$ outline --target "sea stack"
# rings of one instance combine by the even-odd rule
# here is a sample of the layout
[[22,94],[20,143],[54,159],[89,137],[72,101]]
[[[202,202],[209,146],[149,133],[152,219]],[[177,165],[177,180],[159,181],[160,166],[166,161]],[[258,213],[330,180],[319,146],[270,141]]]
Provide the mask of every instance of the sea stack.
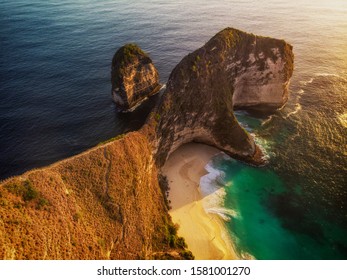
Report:
[[255,165],[264,165],[264,159],[261,151],[255,143],[253,138],[241,127],[234,115],[234,108],[263,110],[265,108],[271,111],[280,107],[286,102],[288,84],[293,71],[293,59],[292,46],[281,40],[253,35],[233,28],[226,28],[218,33],[202,47],[184,57],[171,73],[160,104],[148,122],[155,125],[156,129],[153,144],[159,166],[163,165],[170,154],[183,144],[191,142],[199,142],[213,146],[233,157]]
[[133,109],[146,99],[148,97],[158,93],[160,88],[158,72],[153,63],[150,57],[135,44],[127,44],[117,50],[112,61],[112,71],[111,75],[112,89],[112,93],[113,99],[120,111],[128,111]]

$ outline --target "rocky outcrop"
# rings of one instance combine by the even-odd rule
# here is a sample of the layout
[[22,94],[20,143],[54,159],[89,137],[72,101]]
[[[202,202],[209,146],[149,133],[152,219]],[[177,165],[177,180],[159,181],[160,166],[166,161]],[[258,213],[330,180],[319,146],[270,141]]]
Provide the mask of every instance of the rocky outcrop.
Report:
[[148,97],[158,93],[160,88],[158,72],[149,56],[142,51],[136,44],[127,44],[119,49],[115,54],[112,61],[112,71],[111,76],[113,100],[121,111],[125,111],[130,110],[138,105]]
[[271,109],[281,107],[287,99],[287,88],[293,69],[293,60],[292,47],[282,40],[256,36],[231,28],[226,28],[215,36],[202,47],[186,56],[173,70],[168,81],[166,90],[159,105],[148,121],[155,126],[153,142],[158,164],[162,165],[170,154],[182,144],[194,141],[214,146],[232,156],[247,162],[258,165],[264,163],[263,155],[252,138],[238,123],[233,113],[233,107]]
[[232,60],[228,62],[227,69],[234,82],[233,101],[234,109],[243,109],[269,112],[271,113],[285,104],[288,98],[288,90],[289,82],[293,72],[293,65],[294,57],[291,45],[282,40],[248,34],[237,30],[228,30],[227,32],[231,32],[239,38],[235,48],[236,51]]

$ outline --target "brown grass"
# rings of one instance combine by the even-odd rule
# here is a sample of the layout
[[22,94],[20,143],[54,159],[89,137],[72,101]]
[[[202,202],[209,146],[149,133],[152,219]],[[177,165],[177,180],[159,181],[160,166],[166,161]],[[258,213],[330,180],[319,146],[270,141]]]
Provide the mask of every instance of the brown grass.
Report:
[[91,150],[43,169],[31,171],[20,176],[7,180],[0,185],[0,258],[5,259],[139,259],[162,258],[168,255],[174,258],[183,258],[184,250],[171,247],[164,229],[172,225],[158,182],[157,170],[153,161],[151,148],[146,137],[137,131],[126,135],[120,139]]

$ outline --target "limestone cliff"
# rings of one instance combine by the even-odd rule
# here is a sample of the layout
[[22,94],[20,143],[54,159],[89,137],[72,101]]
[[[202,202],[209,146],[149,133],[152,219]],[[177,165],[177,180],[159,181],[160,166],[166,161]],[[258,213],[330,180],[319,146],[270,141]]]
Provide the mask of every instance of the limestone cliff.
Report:
[[160,88],[158,72],[149,56],[142,51],[136,44],[127,44],[119,49],[115,54],[112,61],[112,67],[111,78],[113,99],[121,111],[126,111],[135,107],[148,97],[157,93]]
[[224,33],[231,32],[235,38],[235,53],[228,63],[227,70],[234,82],[233,103],[234,109],[250,109],[260,111],[272,112],[277,109],[281,108],[286,102],[288,98],[288,90],[289,82],[293,72],[293,63],[294,57],[291,45],[282,40],[248,34],[235,29],[226,29]]
[[282,40],[256,36],[231,28],[226,28],[216,35],[201,48],[188,55],[175,67],[170,76],[167,84],[167,88],[157,109],[152,115],[148,123],[156,125],[153,139],[157,161],[160,167],[170,154],[182,144],[194,141],[214,146],[232,156],[254,164],[263,164],[262,153],[247,132],[238,123],[233,113],[233,107],[272,108],[282,107],[287,98],[287,88],[293,69],[293,60],[292,47]]

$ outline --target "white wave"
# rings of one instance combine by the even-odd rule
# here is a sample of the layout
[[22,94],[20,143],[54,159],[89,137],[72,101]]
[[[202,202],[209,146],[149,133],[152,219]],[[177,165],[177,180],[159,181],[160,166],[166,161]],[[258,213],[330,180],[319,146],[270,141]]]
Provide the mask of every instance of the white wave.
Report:
[[[237,120],[241,127],[243,127],[246,131],[251,132],[254,130],[247,124],[247,121],[241,121],[238,117]],[[249,115],[249,113],[245,111],[241,110],[239,111],[235,111],[234,114],[236,117],[239,116],[245,116]]]
[[220,157],[224,158],[222,159],[225,160],[229,161],[233,160],[231,157],[223,152],[221,152],[220,155]]
[[346,76],[344,73],[342,76],[338,74],[334,73],[317,73],[314,75],[322,77],[334,77],[344,81],[345,82],[347,82]]
[[341,78],[341,76],[337,74],[331,73],[315,73],[316,76],[325,76],[323,77],[329,76]]
[[243,251],[241,253],[241,259],[244,260],[256,260],[256,258],[254,256],[247,252]]
[[148,101],[148,97],[145,97],[143,100],[134,106],[126,110],[120,112],[125,114],[127,113],[131,113],[132,112],[145,102],[147,99]]
[[215,192],[219,189],[224,185],[224,180],[225,174],[224,172],[213,167],[213,163],[211,160],[205,167],[205,169],[208,173],[200,178],[200,183],[201,189],[203,196],[207,196]]
[[308,80],[306,81],[300,81],[300,83],[304,85],[311,84],[313,82],[314,78],[313,77]]
[[[201,191],[203,195],[202,203],[206,213],[216,215],[226,222],[234,218],[242,219],[241,215],[237,211],[223,207],[225,199],[226,194],[225,187],[227,185],[232,187],[232,182],[226,182],[225,177],[225,172],[214,167],[214,163],[212,159],[205,167],[205,169],[208,173],[200,178],[200,185]],[[234,251],[237,252],[237,249],[235,248],[235,244],[238,244],[237,240],[238,238],[232,233],[226,230],[222,232],[222,238],[230,248],[234,248]],[[247,252],[240,252],[239,258],[244,259],[256,259],[252,255]],[[224,152],[218,155],[227,160],[234,160],[227,156]]]
[[207,209],[206,208],[206,212],[216,214],[220,216],[223,220],[228,221],[233,217],[234,218],[239,217],[239,215],[235,210],[218,207],[212,207]]
[[245,129],[246,131],[250,132],[252,130],[246,122],[242,121],[239,119],[237,119],[237,121],[241,127]]
[[305,90],[301,89],[296,93],[301,94],[305,93],[304,92],[304,91]]
[[268,162],[270,158],[270,156],[274,155],[271,151],[271,146],[272,142],[266,140],[266,139],[259,137],[253,133],[254,134],[251,134],[255,141],[255,142],[258,146],[262,152],[264,156],[261,158],[266,162]]
[[297,103],[296,102],[295,107],[294,111],[290,112],[285,116],[283,117],[286,119],[293,115],[297,114],[302,108],[301,104],[300,103]]
[[269,123],[274,117],[274,115],[271,115],[261,123],[261,126],[263,126]]
[[[238,215],[236,211],[223,207],[226,194],[225,186],[232,186],[232,182],[225,182],[225,174],[222,170],[216,169],[213,165],[213,161],[210,161],[205,167],[205,169],[208,173],[200,178],[200,184],[201,192],[203,196],[202,202],[204,209],[206,213],[215,214],[222,218],[225,221],[229,221],[233,217],[237,217]],[[224,153],[220,155],[224,158],[227,157]]]
[[248,112],[243,110],[238,110],[233,113],[238,116],[243,116],[248,115]]

